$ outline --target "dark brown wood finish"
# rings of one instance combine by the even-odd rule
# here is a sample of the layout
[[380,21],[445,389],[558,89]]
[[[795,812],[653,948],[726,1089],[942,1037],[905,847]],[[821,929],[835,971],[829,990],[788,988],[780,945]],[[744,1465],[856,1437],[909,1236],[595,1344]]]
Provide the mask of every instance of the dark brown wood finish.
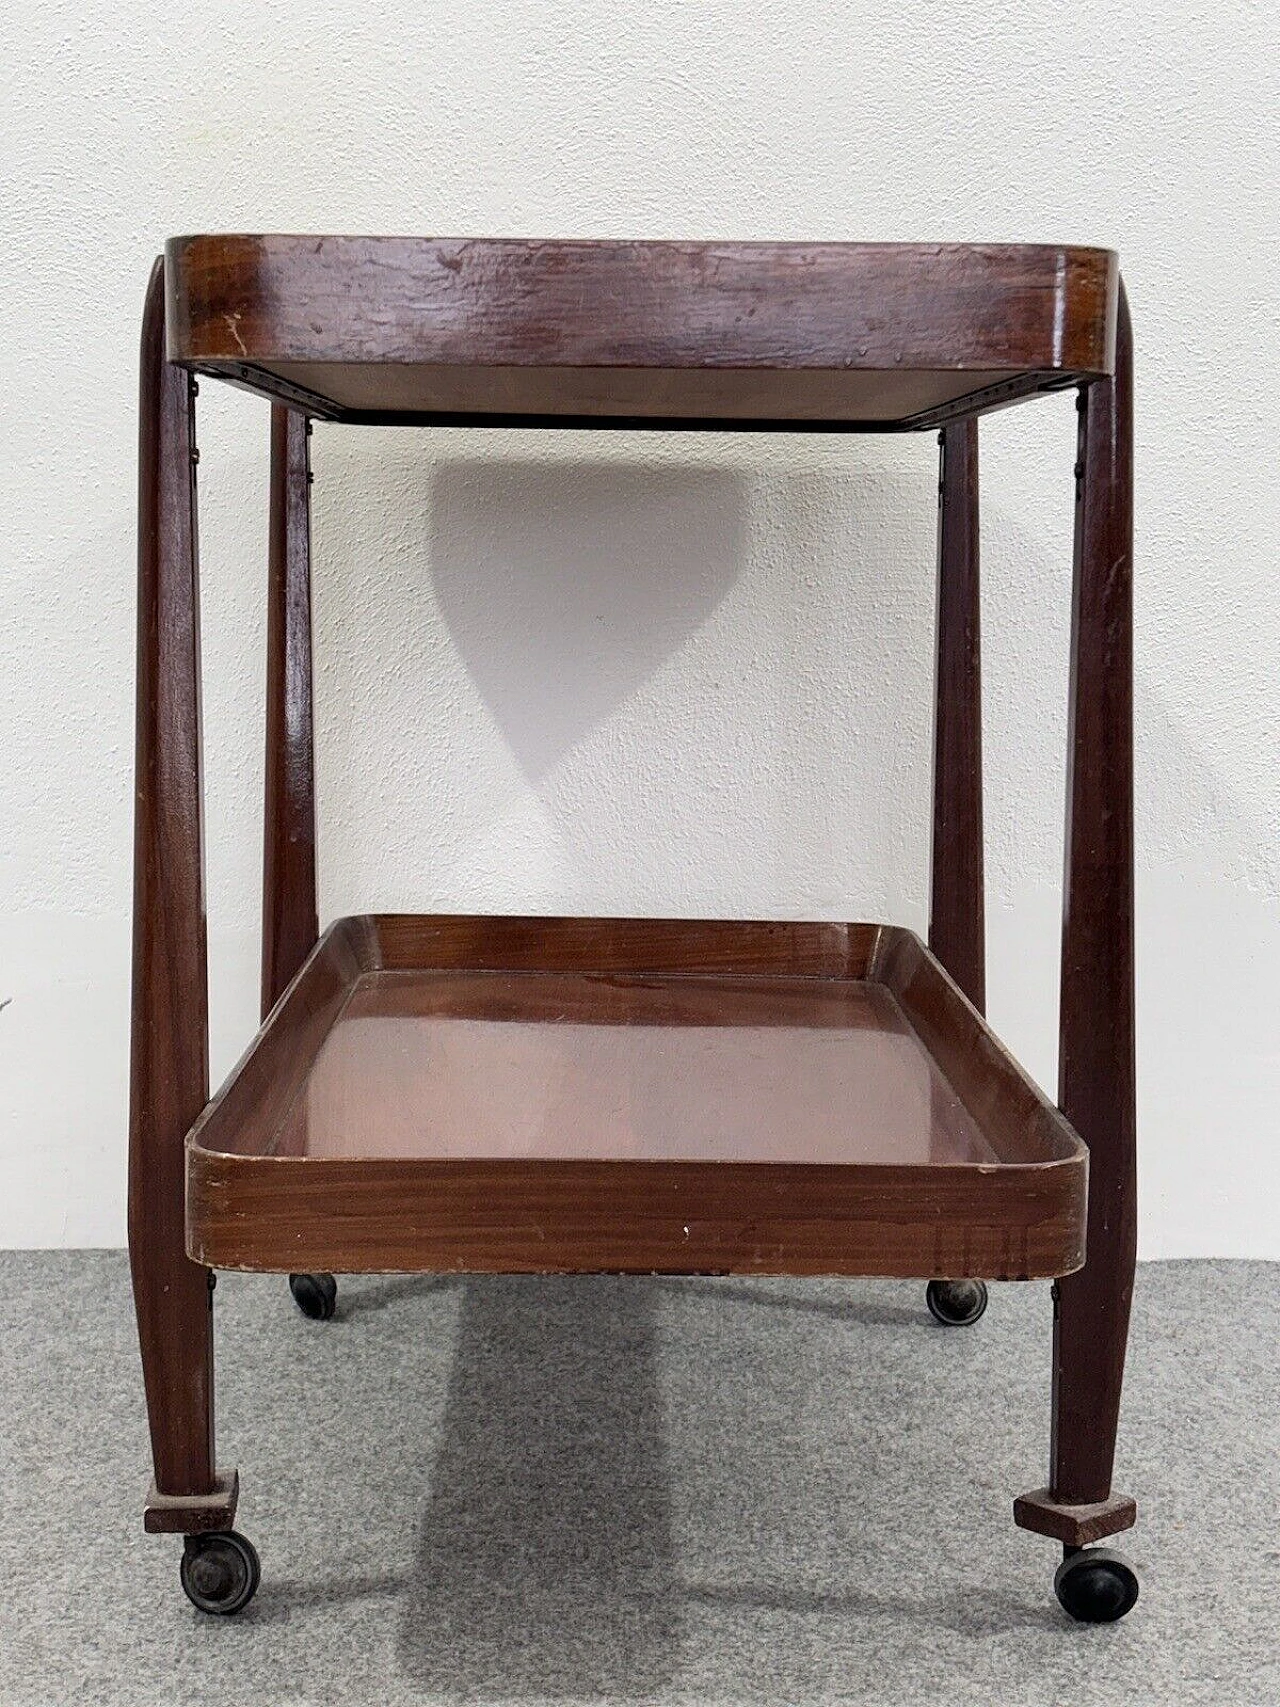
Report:
[[621,973],[689,972],[827,978],[865,977],[883,940],[880,925],[817,921],[740,921],[389,914],[349,922],[360,933],[371,968],[406,971],[421,967],[462,970],[567,971],[587,969]]
[[1051,1489],[1043,1488],[1019,1497],[1014,1504],[1015,1521],[1022,1527],[1057,1540],[1070,1547],[1083,1547],[1132,1527],[1136,1523],[1137,1505],[1132,1497],[1117,1494],[1094,1503],[1068,1503],[1058,1500]]
[[1055,1287],[1051,1496],[1029,1495],[1019,1502],[1018,1522],[1059,1537],[1064,1508],[1113,1506],[1118,1530],[1133,1522],[1131,1502],[1110,1495],[1136,1254],[1136,1104],[1135,1065],[1132,687],[1132,338],[1127,302],[1121,294],[1115,378],[1095,383],[1082,393],[1077,486],[1071,670],[1067,840],[1060,1027],[1059,1105],[1089,1146],[1088,1264]]
[[192,380],[164,359],[163,265],[157,262],[148,287],[141,342],[135,866],[129,1169],[130,1257],[155,1471],[150,1527],[182,1527],[181,1504],[189,1495],[200,1503],[199,1523],[205,1524],[212,1509],[229,1523],[234,1507],[234,1478],[217,1478],[214,1458],[211,1276],[184,1251],[184,1136],[208,1100],[206,932],[202,860],[198,581],[196,539]]
[[194,236],[170,242],[170,359],[233,379],[328,418],[371,421],[512,419],[732,426],[819,424],[918,427],[1111,371],[1117,260],[1108,250],[1043,246],[526,241],[294,236]]
[[144,1528],[147,1533],[165,1533],[193,1535],[226,1530],[234,1523],[239,1494],[239,1474],[235,1470],[215,1476],[212,1489],[208,1494],[186,1493],[173,1496],[159,1493],[153,1483],[144,1512]]
[[369,964],[361,920],[342,920],[330,927],[309,957],[288,995],[258,1034],[193,1129],[193,1137],[215,1119],[231,1150],[251,1147],[255,1131],[264,1123],[278,1130],[291,1103],[302,1087],[324,1040],[350,998],[352,986]]
[[301,966],[318,938],[316,871],[311,610],[310,597],[310,512],[309,423],[300,413],[275,405],[272,410],[268,595],[266,732],[261,1010],[264,1018]]
[[864,1273],[1021,1278],[1065,1272],[1081,1259],[1085,1161],[1078,1138],[996,1042],[941,968],[909,932],[874,926],[394,916],[341,922],[332,928],[190,1140],[188,1227],[192,1252],[223,1267],[459,1270]]
[[250,1165],[217,1155],[199,1158],[191,1177],[192,1246],[222,1267],[283,1272],[296,1267],[351,1272],[619,1273],[964,1276],[1024,1279],[1074,1265],[1082,1254],[1082,1215],[1076,1189],[1084,1164],[1057,1163],[993,1185],[971,1167],[952,1180],[941,1170],[932,1194],[901,1169],[851,1169],[778,1163],[755,1168],[725,1163],[523,1160],[488,1162],[266,1160]]
[[[140,475],[137,806],[130,1140],[130,1247],[155,1467],[147,1528],[193,1533],[231,1524],[239,1485],[214,1465],[210,1277],[206,1268],[821,1273],[1000,1278],[1056,1276],[1051,1483],[1016,1502],[1017,1522],[1076,1547],[1132,1524],[1134,1502],[1110,1489],[1135,1252],[1131,670],[1131,333],[1114,255],[1102,250],[1021,246],[571,243],[382,238],[200,237],[175,239],[151,279],[143,328]],[[943,426],[931,952],[907,931],[872,925],[387,916],[341,920],[317,943],[306,428],[303,414],[352,421],[856,431]],[[977,432],[971,417],[1036,391],[1083,383],[1074,585],[1067,883],[1062,972],[1060,1111],[1043,1098],[984,1023]],[[192,395],[185,369],[209,372],[293,405],[273,414],[262,1028],[217,1098],[208,1100],[207,985],[201,838],[199,635]]]
[[932,859],[929,947],[980,1012],[985,1010],[985,931],[979,553],[979,457],[977,420],[953,423],[942,432],[940,454]]
[[850,433],[916,431],[1000,409],[1038,393],[1069,388],[1080,376],[1055,370],[858,370],[808,372],[801,370],[602,368],[480,368],[302,363],[271,365],[190,363],[193,372],[211,374],[257,394],[281,400],[316,417],[347,424],[579,430]]

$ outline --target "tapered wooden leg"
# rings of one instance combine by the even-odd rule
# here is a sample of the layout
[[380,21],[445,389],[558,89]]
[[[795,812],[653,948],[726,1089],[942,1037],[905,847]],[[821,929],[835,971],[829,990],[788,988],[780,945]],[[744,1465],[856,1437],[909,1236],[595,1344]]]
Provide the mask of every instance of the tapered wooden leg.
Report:
[[297,971],[318,938],[316,875],[310,564],[309,422],[300,413],[273,405],[271,424],[271,468],[267,646],[268,650],[261,1002],[264,1019]]
[[187,374],[164,360],[164,263],[156,262],[147,294],[141,346],[136,791],[129,1196],[130,1255],[154,1464],[154,1483],[145,1518],[148,1529],[187,1532],[229,1528],[237,1500],[235,1474],[219,1476],[215,1467],[211,1276],[185,1255],[183,1139],[208,1099],[207,968],[202,839],[198,592],[192,386]]
[[[313,694],[310,583],[310,423],[302,414],[277,405],[272,407],[269,552],[261,1008],[264,1021],[314,946],[318,937],[313,726]],[[335,1313],[337,1290],[332,1274],[293,1273],[289,1278],[292,1298],[306,1316],[327,1320]]]
[[1121,289],[1115,378],[1095,383],[1082,392],[1077,490],[1072,639],[1067,844],[1060,1025],[1059,1105],[1090,1147],[1087,1265],[1055,1286],[1051,1486],[1016,1502],[1016,1521],[1077,1547],[1127,1527],[1136,1519],[1134,1500],[1112,1493],[1111,1482],[1136,1253],[1132,687],[1132,343],[1128,308]]
[[979,480],[977,419],[967,419],[948,426],[941,434],[939,505],[935,723],[930,948],[980,1012],[985,1008],[985,954],[979,578]]

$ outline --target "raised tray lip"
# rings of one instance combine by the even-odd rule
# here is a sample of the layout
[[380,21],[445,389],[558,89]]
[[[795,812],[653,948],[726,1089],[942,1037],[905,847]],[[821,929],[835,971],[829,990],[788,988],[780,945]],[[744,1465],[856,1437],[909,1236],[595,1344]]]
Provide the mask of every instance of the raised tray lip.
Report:
[[1099,377],[1113,371],[1119,267],[1114,249],[1047,243],[709,241],[195,232],[166,242],[168,359],[212,371],[279,363],[394,364],[612,368],[996,372]]
[[[910,1221],[916,1194],[941,1217],[949,1194],[970,1203],[979,1196],[994,1216],[1023,1214],[1034,1197],[1044,1236],[1034,1253],[1028,1241],[1007,1276],[992,1274],[990,1263],[973,1270],[993,1279],[1068,1274],[1083,1262],[1087,1147],[1000,1042],[915,934],[905,927],[825,922],[519,918],[504,916],[383,914],[346,917],[333,922],[187,1137],[189,1255],[212,1266],[373,1268],[353,1246],[341,1261],[316,1262],[281,1233],[279,1260],[266,1262],[247,1229],[258,1194],[307,1197],[335,1204],[383,1179],[426,1194],[454,1189],[516,1194],[523,1190],[607,1195],[611,1179],[624,1191],[644,1187],[681,1194],[729,1190],[835,1193],[841,1204],[832,1214],[855,1219],[863,1202],[893,1222]],[[947,1071],[934,1042],[920,1030],[920,1015],[940,1002],[953,1024],[958,1014],[1000,1074],[1015,1076],[1020,1094],[1049,1140],[1053,1153],[1026,1160],[924,1164],[634,1158],[395,1158],[287,1156],[234,1150],[215,1141],[228,1104],[264,1047],[299,1009],[305,983],[329,957],[341,961],[350,984],[368,972],[397,969],[384,963],[399,939],[435,932],[443,943],[503,936],[524,948],[488,956],[499,964],[454,969],[539,971],[527,962],[531,944],[551,942],[572,956],[575,936],[595,928],[611,932],[624,947],[630,931],[655,941],[660,965],[579,965],[577,970],[696,977],[726,974],[725,966],[673,968],[663,941],[676,945],[692,927],[727,950],[736,933],[779,933],[760,940],[780,964],[756,976],[893,979],[925,975],[925,1008],[904,1011],[932,1056]],[[753,1272],[967,1273],[948,1241],[939,1238],[931,1267],[753,1268]],[[792,946],[809,971],[785,971],[783,957]],[[308,1072],[315,1052],[297,1070],[296,1083]],[[322,1242],[320,1254],[336,1259],[337,1252]],[[725,1272],[704,1265],[684,1272]],[[320,1040],[333,1018],[316,1026]],[[230,1231],[238,1214],[240,1239]]]
[[907,240],[819,238],[810,239],[741,238],[723,234],[714,238],[549,236],[532,233],[398,232],[261,231],[196,231],[173,233],[165,241],[167,249],[209,241],[240,241],[260,243],[461,244],[499,248],[515,246],[614,251],[727,250],[808,252],[817,249],[851,252],[880,252],[934,256],[991,251],[1035,257],[1068,254],[1115,259],[1119,252],[1105,245],[1066,243],[1058,241],[1014,242],[921,239]]

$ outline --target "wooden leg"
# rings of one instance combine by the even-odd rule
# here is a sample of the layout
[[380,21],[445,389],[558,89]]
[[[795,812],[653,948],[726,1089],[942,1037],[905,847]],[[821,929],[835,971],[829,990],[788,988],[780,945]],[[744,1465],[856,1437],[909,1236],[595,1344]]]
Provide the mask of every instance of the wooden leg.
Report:
[[207,961],[202,846],[198,588],[192,386],[186,373],[165,361],[163,262],[156,262],[147,294],[141,345],[136,791],[129,1196],[130,1255],[155,1473],[145,1521],[149,1529],[189,1532],[230,1527],[237,1497],[235,1475],[219,1476],[215,1466],[211,1275],[185,1255],[185,1134],[208,1100]]
[[1090,1147],[1087,1265],[1055,1285],[1051,1486],[1016,1502],[1016,1521],[1075,1547],[1131,1526],[1137,1513],[1133,1499],[1111,1493],[1111,1482],[1136,1253],[1136,1157],[1135,1134],[1132,686],[1132,340],[1127,304],[1121,288],[1115,376],[1083,390],[1078,461],[1072,639],[1066,883],[1060,1021],[1059,1105]]
[[[981,717],[978,421],[971,418],[951,424],[940,435],[933,803],[929,948],[980,1012],[985,1011],[985,923]],[[982,1280],[931,1280],[925,1297],[935,1320],[953,1326],[973,1325],[985,1311],[988,1296]]]
[[929,947],[980,1012],[985,1009],[985,954],[979,580],[979,480],[977,419],[967,419],[946,427],[940,436],[940,461],[933,828]]
[[[318,940],[310,575],[310,421],[295,411],[273,404],[271,420],[271,457],[261,998],[261,1011],[264,1021]],[[290,1273],[289,1284],[294,1301],[306,1316],[319,1320],[330,1319],[336,1310],[336,1284],[331,1273]]]
[[280,406],[272,406],[265,798],[261,1005],[264,1019],[297,971],[318,939],[316,878],[310,565],[309,422],[301,414]]

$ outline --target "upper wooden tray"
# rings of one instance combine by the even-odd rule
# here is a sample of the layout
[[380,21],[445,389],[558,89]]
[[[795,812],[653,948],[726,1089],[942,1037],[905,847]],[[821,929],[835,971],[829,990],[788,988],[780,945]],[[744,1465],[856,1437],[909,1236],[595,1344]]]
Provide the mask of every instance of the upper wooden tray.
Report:
[[1113,371],[1119,265],[1109,250],[1057,246],[524,241],[384,237],[203,235],[174,238],[166,247],[168,356],[172,360],[282,399],[320,418],[369,423],[489,423],[523,419],[552,424],[890,430],[924,428]]
[[348,918],[326,934],[188,1140],[187,1249],[198,1262],[228,1268],[855,1273],[1012,1278],[1066,1274],[1083,1261],[1088,1158],[1078,1137],[1014,1063],[912,933],[874,925],[424,917]]

